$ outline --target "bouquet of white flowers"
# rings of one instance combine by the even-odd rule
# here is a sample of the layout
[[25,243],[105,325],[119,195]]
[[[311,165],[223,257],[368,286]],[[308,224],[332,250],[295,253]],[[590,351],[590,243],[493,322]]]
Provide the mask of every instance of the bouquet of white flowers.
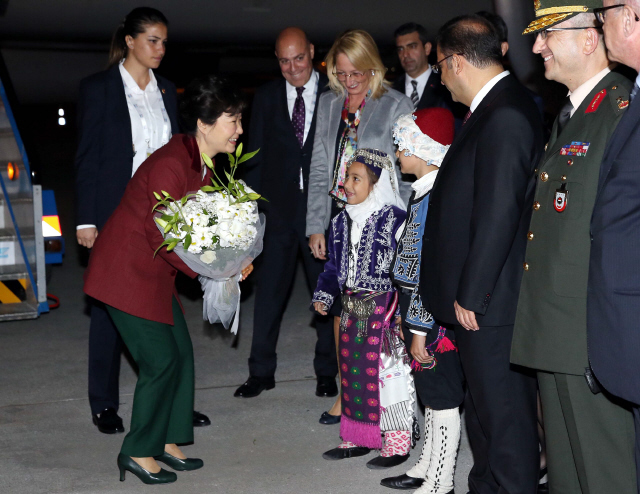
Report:
[[228,329],[233,319],[231,331],[237,333],[238,317],[233,318],[239,309],[240,297],[239,281],[241,270],[247,266],[261,253],[265,222],[264,215],[258,214],[257,199],[264,199],[240,180],[235,180],[234,175],[238,165],[253,157],[258,151],[241,155],[242,147],[240,143],[235,156],[228,154],[232,172],[225,172],[228,182],[226,186],[215,172],[212,160],[203,153],[202,157],[206,165],[212,169],[217,180],[212,178],[212,186],[206,186],[197,191],[177,200],[164,191],[154,193],[159,202],[153,207],[156,212],[155,220],[165,239],[156,251],[166,246],[168,251],[174,251],[188,267],[200,275],[199,279],[204,292],[203,317],[212,323],[220,322]]

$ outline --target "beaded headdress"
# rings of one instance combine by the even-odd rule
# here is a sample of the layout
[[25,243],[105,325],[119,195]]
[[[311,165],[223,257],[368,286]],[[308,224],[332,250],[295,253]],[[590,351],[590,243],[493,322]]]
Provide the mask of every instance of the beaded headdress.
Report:
[[350,166],[352,163],[357,162],[364,164],[374,172],[379,179],[382,169],[385,169],[390,172],[393,171],[394,164],[393,163],[387,154],[379,150],[373,149],[358,149],[350,159],[347,166]]

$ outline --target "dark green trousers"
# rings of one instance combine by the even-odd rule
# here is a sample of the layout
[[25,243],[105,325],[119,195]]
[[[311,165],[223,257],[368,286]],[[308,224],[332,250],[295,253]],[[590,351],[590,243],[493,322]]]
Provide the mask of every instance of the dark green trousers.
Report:
[[589,390],[584,376],[539,372],[538,377],[546,442],[548,475],[550,494],[637,494],[634,452],[635,448],[633,416],[630,409],[612,401],[602,393],[595,395]]
[[194,369],[193,348],[184,317],[176,298],[172,302],[174,325],[164,324],[136,317],[109,306],[108,311],[139,369],[139,374],[134,396],[130,430],[124,440],[121,451],[124,455],[134,457],[149,457],[163,454],[165,444],[193,443]]

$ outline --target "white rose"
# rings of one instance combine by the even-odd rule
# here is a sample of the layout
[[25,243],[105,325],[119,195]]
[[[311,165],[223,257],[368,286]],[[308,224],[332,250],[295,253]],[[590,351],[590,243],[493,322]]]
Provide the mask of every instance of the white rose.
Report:
[[215,252],[210,250],[206,250],[200,257],[200,260],[205,263],[207,264],[211,264],[216,258],[217,257]]

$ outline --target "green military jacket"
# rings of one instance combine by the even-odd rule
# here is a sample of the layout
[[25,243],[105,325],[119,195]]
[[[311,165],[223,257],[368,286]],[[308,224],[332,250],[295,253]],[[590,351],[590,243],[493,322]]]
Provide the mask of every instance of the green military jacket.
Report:
[[590,220],[596,196],[600,167],[606,144],[629,104],[630,81],[621,75],[613,72],[606,75],[583,101],[557,137],[557,118],[545,154],[537,170],[537,181],[523,274],[515,323],[511,354],[512,363],[544,371],[581,375],[588,365],[586,317],[587,286],[590,249]]

